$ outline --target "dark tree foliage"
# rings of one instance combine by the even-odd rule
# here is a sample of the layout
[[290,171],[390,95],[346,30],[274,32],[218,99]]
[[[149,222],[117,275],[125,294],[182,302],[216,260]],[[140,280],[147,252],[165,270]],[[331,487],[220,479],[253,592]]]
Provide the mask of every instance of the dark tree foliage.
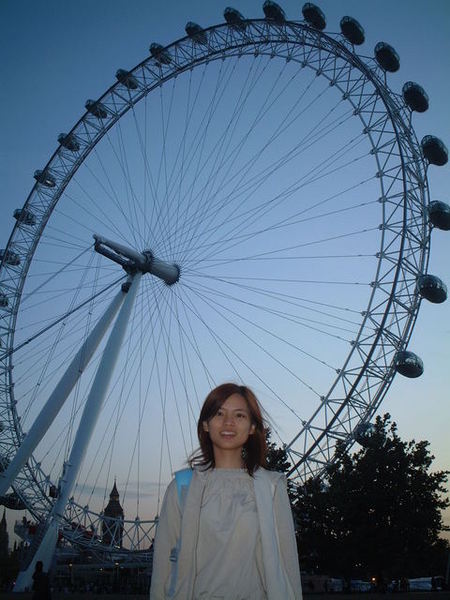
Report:
[[[282,447],[278,447],[275,442],[271,442],[271,433],[270,429],[266,429],[266,442],[267,446],[266,461],[266,469],[277,471],[287,474],[291,466],[286,450]],[[290,479],[288,479],[287,484],[288,494],[292,504],[294,497],[294,485]]]
[[266,442],[267,446],[266,461],[266,465],[267,469],[272,470],[281,471],[279,472],[287,473],[291,465],[288,458],[286,450],[282,447],[277,447],[276,443],[270,441],[271,437],[271,433],[268,428],[266,431]]
[[441,511],[449,505],[448,499],[444,497],[448,471],[430,472],[433,457],[430,453],[426,441],[404,443],[397,434],[396,424],[391,422],[390,415],[377,417],[374,431],[363,448],[350,456],[342,445],[337,448],[337,461],[329,468],[326,478],[322,481],[312,479],[296,490],[294,504],[302,569],[332,575],[367,579],[371,577],[386,581],[396,578],[444,574],[449,544],[438,536],[444,529]]

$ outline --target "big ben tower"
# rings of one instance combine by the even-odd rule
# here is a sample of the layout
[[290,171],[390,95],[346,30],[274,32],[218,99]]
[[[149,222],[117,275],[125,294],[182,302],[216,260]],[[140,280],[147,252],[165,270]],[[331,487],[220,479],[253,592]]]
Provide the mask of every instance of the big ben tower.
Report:
[[124,513],[119,500],[119,495],[115,480],[112,490],[111,490],[109,502],[103,512],[102,533],[102,540],[105,545],[111,546],[116,548],[122,546],[123,529]]

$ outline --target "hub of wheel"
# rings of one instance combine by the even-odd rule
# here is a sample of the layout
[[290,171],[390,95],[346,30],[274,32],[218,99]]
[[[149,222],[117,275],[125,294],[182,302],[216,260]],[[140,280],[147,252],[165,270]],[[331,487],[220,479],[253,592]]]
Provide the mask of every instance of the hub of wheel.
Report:
[[180,267],[174,263],[169,263],[158,258],[149,250],[145,250],[141,252],[105,238],[96,234],[93,235],[95,242],[94,247],[97,252],[121,265],[127,273],[131,273],[139,271],[144,274],[149,273],[161,279],[168,285],[172,285],[178,281],[180,276]]

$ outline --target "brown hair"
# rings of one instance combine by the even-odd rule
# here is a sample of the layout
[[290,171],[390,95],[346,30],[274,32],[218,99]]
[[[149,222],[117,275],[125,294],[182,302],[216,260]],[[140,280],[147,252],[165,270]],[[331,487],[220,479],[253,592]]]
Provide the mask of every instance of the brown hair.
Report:
[[250,435],[243,449],[243,459],[249,475],[253,475],[255,469],[266,464],[266,431],[260,405],[254,393],[248,387],[230,383],[224,383],[211,391],[206,398],[202,407],[198,421],[197,430],[200,448],[189,460],[190,466],[206,467],[206,469],[214,468],[215,464],[213,448],[209,433],[204,430],[203,423],[214,417],[225,401],[233,394],[238,394],[244,398],[249,409],[251,421],[255,428],[254,433]]

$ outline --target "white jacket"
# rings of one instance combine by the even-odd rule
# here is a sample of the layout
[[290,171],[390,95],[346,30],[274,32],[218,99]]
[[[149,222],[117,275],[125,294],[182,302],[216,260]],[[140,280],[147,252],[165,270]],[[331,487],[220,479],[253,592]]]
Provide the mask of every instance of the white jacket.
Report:
[[[202,471],[195,469],[193,475],[183,511],[181,511],[175,479],[171,482],[167,489],[161,511],[155,541],[150,600],[192,600],[195,575],[195,556],[199,525],[201,501],[208,471]],[[260,467],[255,471],[253,480],[261,538],[267,597],[268,600],[301,600],[302,596],[298,558],[292,515],[286,488],[286,478],[283,473],[268,471]],[[172,595],[168,595],[172,570],[176,568],[176,584]],[[174,557],[174,551],[180,538],[177,560],[170,560],[170,556]]]

